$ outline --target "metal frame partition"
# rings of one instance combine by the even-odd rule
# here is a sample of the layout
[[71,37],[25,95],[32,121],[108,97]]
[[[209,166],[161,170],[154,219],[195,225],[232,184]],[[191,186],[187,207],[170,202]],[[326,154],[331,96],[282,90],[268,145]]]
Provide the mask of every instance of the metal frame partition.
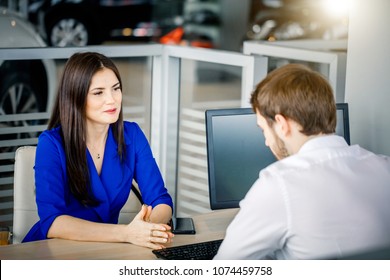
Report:
[[[91,46],[83,48],[34,48],[12,49],[0,49],[0,60],[18,60],[39,59],[44,60],[67,59],[75,52],[90,51],[100,52],[111,58],[148,57],[152,59],[151,78],[150,141],[151,147],[169,191],[173,197],[176,197],[177,177],[178,134],[181,59],[190,59],[198,61],[205,61],[225,65],[231,65],[241,67],[241,106],[248,106],[249,95],[253,88],[254,66],[254,60],[252,56],[231,52],[154,44],[145,45],[117,46]],[[40,132],[46,129],[45,125],[30,127],[23,126],[12,127],[3,123],[15,120],[48,119],[53,101],[51,98],[46,112],[17,115],[0,115],[0,136],[12,132]],[[36,137],[18,142],[14,140],[0,140],[0,147],[27,145],[34,145],[38,142]],[[0,185],[13,184],[13,176],[0,177]],[[13,164],[0,165],[0,172],[13,172]],[[6,159],[13,160],[14,152],[0,153],[0,159]],[[12,214],[0,215],[0,221],[12,221]],[[12,196],[12,190],[0,191],[0,198],[4,196]],[[0,209],[12,208],[12,201],[5,204],[0,202]],[[51,91],[55,89],[55,85],[50,85]]]
[[[249,106],[249,95],[253,89],[254,63],[253,57],[237,53],[188,47],[166,46],[163,53],[161,66],[159,60],[155,60],[157,65],[153,67],[161,69],[162,73],[153,73],[162,77],[161,96],[154,96],[153,100],[152,109],[153,114],[160,113],[163,118],[152,117],[152,133],[160,132],[160,141],[152,143],[152,147],[154,151],[160,151],[159,156],[161,160],[160,168],[165,174],[165,178],[167,186],[177,186],[178,173],[179,135],[179,112],[180,104],[179,100],[180,96],[180,77],[181,59],[188,59],[198,61],[209,62],[224,65],[241,67],[241,106],[245,107]],[[174,195],[177,202],[177,187],[170,189],[171,194]],[[165,111],[163,112],[156,107],[162,104]]]
[[[273,42],[248,41],[244,42],[243,53],[249,55],[254,55],[256,60],[256,65],[260,64],[260,67],[255,66],[256,70],[257,80],[259,81],[265,77],[268,71],[269,60],[271,57],[275,58],[286,59],[292,61],[298,61],[312,63],[317,63],[329,68],[325,71],[320,71],[327,76],[330,83],[334,91],[336,102],[341,103],[345,102],[345,91],[346,61],[347,57],[346,50],[346,41],[341,41],[327,42],[325,41],[301,40],[299,41]],[[267,64],[267,68],[263,66]]]

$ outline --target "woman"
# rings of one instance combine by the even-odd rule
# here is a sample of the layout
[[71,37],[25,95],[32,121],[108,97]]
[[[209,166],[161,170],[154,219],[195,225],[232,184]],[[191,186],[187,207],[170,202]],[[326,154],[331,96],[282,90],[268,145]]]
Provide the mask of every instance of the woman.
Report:
[[[26,236],[24,242],[49,238],[59,238],[85,241],[126,242],[155,249],[164,248],[163,244],[169,242],[173,236],[167,224],[172,214],[172,200],[166,189],[161,175],[145,136],[136,123],[123,121],[122,106],[122,85],[119,71],[110,59],[99,53],[87,52],[72,55],[65,66],[57,97],[47,130],[40,135],[37,148],[35,165],[36,197],[40,221],[36,223]],[[132,222],[126,225],[117,224],[119,213],[129,195],[133,179],[137,182],[145,204]]]

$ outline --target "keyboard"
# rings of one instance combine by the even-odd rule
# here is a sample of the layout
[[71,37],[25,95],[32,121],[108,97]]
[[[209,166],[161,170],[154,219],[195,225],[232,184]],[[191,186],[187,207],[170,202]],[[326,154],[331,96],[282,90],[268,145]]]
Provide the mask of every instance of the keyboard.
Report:
[[215,240],[185,245],[155,250],[151,251],[160,259],[175,260],[211,260],[216,255],[219,248],[223,240],[224,239]]

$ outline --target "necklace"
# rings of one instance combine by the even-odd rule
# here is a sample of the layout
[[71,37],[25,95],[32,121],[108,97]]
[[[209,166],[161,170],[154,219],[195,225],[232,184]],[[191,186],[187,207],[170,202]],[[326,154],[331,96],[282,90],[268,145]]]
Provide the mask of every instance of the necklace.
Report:
[[99,152],[98,151],[95,147],[91,145],[87,145],[89,150],[91,151],[89,152],[93,151],[94,152],[90,154],[95,154],[96,159],[100,159],[101,157],[101,153]]
[[101,154],[102,152],[100,152],[102,148],[104,153],[105,144],[107,136],[106,134],[104,141],[103,146],[103,147],[99,149],[95,149],[97,148],[95,146],[91,144],[87,144],[88,149],[93,151],[97,156],[96,155],[96,159],[101,159]]

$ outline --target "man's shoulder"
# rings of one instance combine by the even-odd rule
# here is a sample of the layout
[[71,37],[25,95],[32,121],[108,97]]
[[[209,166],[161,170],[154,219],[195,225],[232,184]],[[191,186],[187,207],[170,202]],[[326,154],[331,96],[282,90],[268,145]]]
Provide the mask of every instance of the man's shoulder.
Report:
[[294,171],[295,172],[298,170],[302,169],[306,169],[310,167],[313,161],[313,158],[309,155],[304,156],[296,154],[287,157],[281,160],[279,160],[271,164],[262,170],[260,174],[265,174],[268,176],[279,176],[286,173]]

